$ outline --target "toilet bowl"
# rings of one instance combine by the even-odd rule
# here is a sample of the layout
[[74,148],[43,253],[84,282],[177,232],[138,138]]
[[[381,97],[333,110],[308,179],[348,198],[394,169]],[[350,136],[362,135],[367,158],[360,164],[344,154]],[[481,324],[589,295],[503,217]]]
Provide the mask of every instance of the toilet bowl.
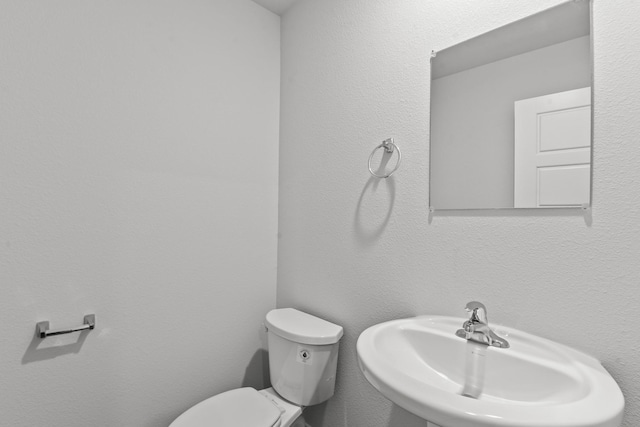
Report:
[[262,390],[246,387],[224,392],[202,401],[181,414],[169,427],[301,427],[305,425],[301,416],[304,407],[327,401],[334,393],[339,341],[343,334],[342,327],[303,312],[290,308],[272,310],[267,314],[265,322],[268,332],[269,365],[272,387]]

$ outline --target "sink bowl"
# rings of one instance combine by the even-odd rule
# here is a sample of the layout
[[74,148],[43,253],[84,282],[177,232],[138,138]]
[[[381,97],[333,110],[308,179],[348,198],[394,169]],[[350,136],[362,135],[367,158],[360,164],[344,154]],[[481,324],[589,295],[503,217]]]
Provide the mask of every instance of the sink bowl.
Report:
[[[399,406],[430,422],[447,427],[619,427],[623,417],[624,398],[617,384],[597,359],[564,345],[511,328],[494,326],[494,331],[509,341],[511,347],[506,349],[488,347],[459,338],[455,334],[466,319],[441,316],[421,316],[382,323],[366,329],[360,336],[357,343],[358,364],[365,377],[380,393]],[[463,396],[460,392],[471,382],[477,383],[478,379],[481,375],[481,394],[475,398]],[[483,370],[470,371],[468,366],[478,366],[476,357],[483,357]]]

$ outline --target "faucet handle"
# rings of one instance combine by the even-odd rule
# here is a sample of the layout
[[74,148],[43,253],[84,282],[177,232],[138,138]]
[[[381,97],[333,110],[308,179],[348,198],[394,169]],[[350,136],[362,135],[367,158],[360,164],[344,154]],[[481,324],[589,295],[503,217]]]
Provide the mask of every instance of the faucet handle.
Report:
[[472,335],[475,329],[473,324],[471,321],[467,321],[463,323],[464,338],[468,340],[472,338]]
[[488,324],[487,311],[485,306],[483,303],[476,301],[471,301],[465,306],[466,311],[471,313],[470,317],[470,321],[476,323],[481,323]]

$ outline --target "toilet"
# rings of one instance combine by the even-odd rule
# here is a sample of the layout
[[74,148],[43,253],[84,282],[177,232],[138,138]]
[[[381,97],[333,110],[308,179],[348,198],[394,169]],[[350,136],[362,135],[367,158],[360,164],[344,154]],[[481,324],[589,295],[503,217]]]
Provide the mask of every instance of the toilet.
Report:
[[272,387],[262,390],[246,387],[235,389],[218,394],[195,405],[180,415],[169,427],[305,427],[301,414],[304,407],[318,404],[329,399],[334,393],[339,341],[343,334],[342,327],[319,318],[292,308],[271,310],[266,316],[265,322],[268,332],[269,367]]

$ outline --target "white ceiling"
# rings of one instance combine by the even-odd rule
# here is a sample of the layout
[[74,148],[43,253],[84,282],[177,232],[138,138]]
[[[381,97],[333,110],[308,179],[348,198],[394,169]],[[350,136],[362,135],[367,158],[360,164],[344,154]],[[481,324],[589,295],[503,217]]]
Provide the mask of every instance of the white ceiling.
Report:
[[574,1],[564,3],[481,35],[461,43],[437,52],[438,61],[432,61],[432,79],[434,79],[527,52],[590,34],[590,1]]
[[298,0],[252,0],[256,3],[277,14],[282,15],[291,5]]

